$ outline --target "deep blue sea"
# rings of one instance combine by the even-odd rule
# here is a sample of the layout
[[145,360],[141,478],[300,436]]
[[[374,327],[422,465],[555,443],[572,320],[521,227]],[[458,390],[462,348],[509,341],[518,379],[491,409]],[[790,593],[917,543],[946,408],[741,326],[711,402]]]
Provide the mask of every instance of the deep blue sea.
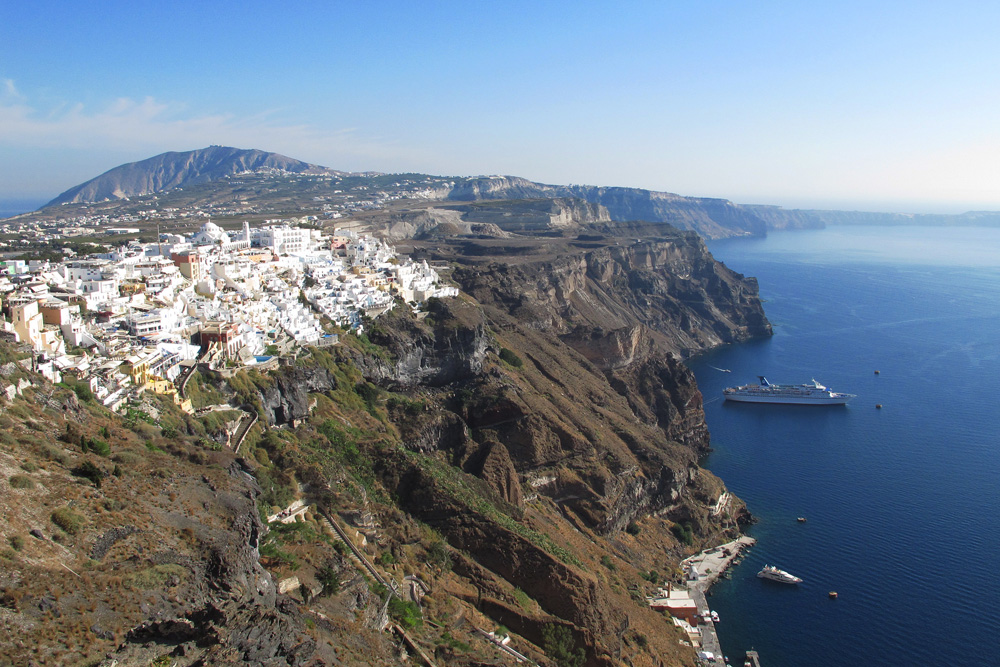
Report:
[[[690,362],[704,396],[714,451],[705,462],[760,520],[748,532],[759,540],[730,580],[717,583],[708,602],[721,614],[719,630],[724,652],[738,665],[746,649],[757,649],[764,667],[1000,664],[1000,230],[970,228],[840,227],[823,230],[773,233],[765,239],[734,239],[708,244],[714,255],[732,269],[759,279],[761,297],[775,333],[773,338],[719,349]],[[814,378],[836,390],[858,395],[847,407],[784,406],[724,403],[722,388],[756,381],[757,374],[779,383],[802,383]],[[773,564],[805,579],[799,586],[781,586],[754,576],[764,564]]]

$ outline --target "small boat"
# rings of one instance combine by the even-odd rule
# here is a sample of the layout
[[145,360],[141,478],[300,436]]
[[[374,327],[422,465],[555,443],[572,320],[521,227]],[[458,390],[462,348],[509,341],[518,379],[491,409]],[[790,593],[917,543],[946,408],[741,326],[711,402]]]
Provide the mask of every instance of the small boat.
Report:
[[804,523],[808,520],[804,517],[798,517],[796,521],[800,523]]
[[765,565],[761,571],[756,576],[781,583],[792,584],[802,583],[802,579],[791,574],[774,566]]
[[831,599],[837,599],[838,595],[839,594],[835,591],[830,591],[827,596]]

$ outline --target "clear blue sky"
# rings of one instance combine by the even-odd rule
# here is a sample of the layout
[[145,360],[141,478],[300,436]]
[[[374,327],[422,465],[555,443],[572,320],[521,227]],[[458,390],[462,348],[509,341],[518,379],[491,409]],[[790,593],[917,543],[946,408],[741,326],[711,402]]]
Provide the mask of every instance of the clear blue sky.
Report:
[[420,171],[441,175],[513,174],[544,182],[633,186],[751,203],[921,212],[1000,208],[1000,2],[817,2],[786,1],[531,2],[155,2],[66,3],[41,1],[3,4],[0,13],[0,198],[49,198],[116,165],[165,152],[219,144],[272,151],[342,170]]

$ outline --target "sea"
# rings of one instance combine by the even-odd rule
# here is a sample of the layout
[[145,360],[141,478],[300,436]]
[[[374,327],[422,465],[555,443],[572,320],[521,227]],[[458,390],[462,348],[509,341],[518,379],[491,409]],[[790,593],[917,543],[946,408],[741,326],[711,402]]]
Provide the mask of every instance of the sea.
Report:
[[[743,499],[758,521],[747,532],[758,540],[743,562],[712,588],[708,604],[720,614],[718,629],[724,653],[739,666],[747,649],[758,650],[763,667],[1000,664],[1000,230],[980,228],[835,226],[822,230],[776,232],[765,238],[731,239],[708,244],[714,256],[736,271],[758,279],[766,313],[775,330],[772,338],[723,347],[689,361],[703,394],[713,450],[703,463]],[[775,383],[803,383],[815,379],[833,389],[858,395],[848,406],[794,406],[728,403],[721,400],[724,387],[756,382],[760,374]],[[795,587],[756,578],[764,564],[772,564],[805,580]]]

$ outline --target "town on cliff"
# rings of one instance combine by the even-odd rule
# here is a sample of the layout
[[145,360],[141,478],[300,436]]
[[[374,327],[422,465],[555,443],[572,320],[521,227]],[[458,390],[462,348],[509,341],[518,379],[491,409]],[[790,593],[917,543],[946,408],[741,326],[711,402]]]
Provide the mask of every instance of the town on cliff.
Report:
[[[439,273],[427,264],[399,256],[392,246],[378,239],[346,229],[334,229],[332,235],[313,228],[271,223],[230,233],[209,221],[190,237],[169,233],[159,234],[156,243],[128,242],[108,252],[77,259],[70,249],[63,261],[8,259],[0,262],[0,338],[30,346],[34,353],[25,363],[55,383],[67,372],[88,385],[95,397],[109,409],[119,409],[134,395],[148,389],[175,395],[175,383],[198,359],[215,367],[257,366],[297,346],[335,345],[338,329],[363,333],[365,318],[375,318],[402,302],[415,309],[430,298],[457,296],[459,288],[442,284]],[[13,398],[16,387],[6,382],[0,389]]]

